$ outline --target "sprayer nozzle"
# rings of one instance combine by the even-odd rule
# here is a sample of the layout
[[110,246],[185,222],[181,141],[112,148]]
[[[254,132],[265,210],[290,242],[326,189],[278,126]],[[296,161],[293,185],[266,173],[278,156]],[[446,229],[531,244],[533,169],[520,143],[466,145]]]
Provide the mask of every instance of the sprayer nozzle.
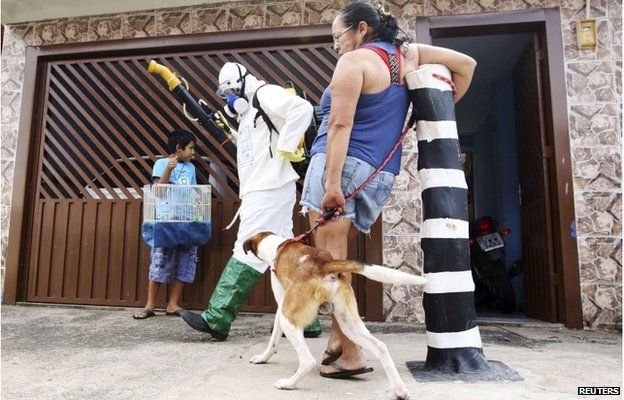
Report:
[[150,60],[149,65],[147,70],[149,73],[153,73],[155,71],[157,64],[158,63],[154,60]]
[[150,73],[154,73],[161,76],[167,83],[170,91],[172,90],[180,84],[180,80],[165,66],[160,64],[154,60],[150,60],[150,62],[147,71]]

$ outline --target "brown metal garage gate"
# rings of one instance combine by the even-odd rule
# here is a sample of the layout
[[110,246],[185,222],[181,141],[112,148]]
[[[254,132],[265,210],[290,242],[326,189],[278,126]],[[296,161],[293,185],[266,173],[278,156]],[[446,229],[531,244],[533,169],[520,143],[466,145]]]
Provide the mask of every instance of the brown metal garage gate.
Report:
[[[185,291],[184,306],[198,310],[206,305],[225,263],[230,256],[237,226],[224,230],[238,208],[235,149],[231,143],[223,146],[203,129],[185,118],[179,106],[162,81],[146,72],[147,61],[152,58],[187,78],[192,95],[207,100],[214,109],[223,105],[215,94],[218,70],[225,61],[234,60],[245,64],[257,76],[274,83],[292,81],[316,104],[330,79],[336,60],[327,31],[303,43],[302,38],[282,39],[277,43],[266,42],[262,47],[241,46],[241,41],[210,43],[210,35],[200,35],[196,38],[167,38],[167,47],[156,47],[153,39],[144,39],[152,48],[146,52],[136,41],[120,41],[118,45],[107,44],[104,52],[91,43],[92,52],[84,45],[51,47],[46,49],[47,57],[38,57],[39,100],[33,105],[32,136],[26,214],[20,260],[23,266],[19,279],[18,301],[139,307],[145,303],[149,249],[140,236],[142,213],[141,187],[150,180],[152,164],[165,152],[167,132],[180,127],[193,130],[198,137],[196,163],[199,184],[213,183],[213,239],[202,249],[195,283]],[[381,261],[381,229],[378,223],[370,240],[353,232],[350,238],[350,257],[377,263]],[[361,314],[373,319],[381,319],[381,289],[379,285],[357,280],[354,284],[359,297]],[[255,289],[245,307],[246,311],[270,312],[276,309],[266,277]],[[295,212],[295,232],[301,232],[308,224]]]

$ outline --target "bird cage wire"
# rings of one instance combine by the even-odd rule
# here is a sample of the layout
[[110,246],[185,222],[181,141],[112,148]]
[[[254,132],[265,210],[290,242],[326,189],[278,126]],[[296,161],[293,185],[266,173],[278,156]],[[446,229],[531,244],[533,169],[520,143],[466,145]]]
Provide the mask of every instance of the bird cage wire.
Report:
[[144,197],[143,198],[143,218],[144,222],[211,222],[211,185],[186,185],[164,184],[153,184],[143,186]]

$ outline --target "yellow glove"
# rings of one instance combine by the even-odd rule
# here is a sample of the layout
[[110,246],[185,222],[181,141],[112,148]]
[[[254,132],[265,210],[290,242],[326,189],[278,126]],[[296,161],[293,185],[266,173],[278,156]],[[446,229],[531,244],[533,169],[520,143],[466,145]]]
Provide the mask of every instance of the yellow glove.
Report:
[[299,148],[294,152],[288,152],[281,150],[277,150],[280,155],[280,156],[289,161],[294,162],[300,162],[304,160],[305,159],[304,150],[303,148]]

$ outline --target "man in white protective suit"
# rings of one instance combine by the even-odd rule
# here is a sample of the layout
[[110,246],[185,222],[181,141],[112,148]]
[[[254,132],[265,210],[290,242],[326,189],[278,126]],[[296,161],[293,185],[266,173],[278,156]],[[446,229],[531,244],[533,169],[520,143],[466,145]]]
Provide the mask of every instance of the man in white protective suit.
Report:
[[[245,240],[262,231],[270,231],[287,238],[293,238],[293,209],[296,199],[296,182],[299,178],[290,161],[302,160],[304,135],[312,119],[313,107],[309,102],[278,85],[266,84],[248,72],[245,66],[232,62],[226,62],[220,71],[217,94],[228,101],[224,109],[228,114],[239,118],[238,133],[236,137],[240,206],[237,215],[241,218],[232,257],[228,261],[206,308],[200,315],[184,310],[180,314],[188,325],[195,329],[209,334],[218,341],[226,340],[233,322],[254,286],[269,267],[251,253],[245,254],[242,246]],[[317,319],[306,331],[306,336],[313,337],[320,335],[321,329]],[[253,104],[259,104],[260,112]],[[272,124],[276,130],[268,128]]]

